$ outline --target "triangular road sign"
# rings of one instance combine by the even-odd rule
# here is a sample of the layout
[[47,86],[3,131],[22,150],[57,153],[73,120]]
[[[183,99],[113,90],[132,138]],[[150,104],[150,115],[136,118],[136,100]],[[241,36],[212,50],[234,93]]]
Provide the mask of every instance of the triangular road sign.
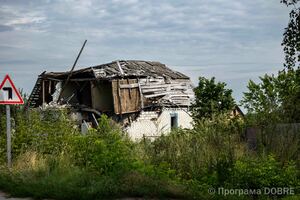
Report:
[[19,92],[16,88],[14,84],[9,76],[10,75],[6,75],[0,86],[0,104],[24,104],[24,102]]

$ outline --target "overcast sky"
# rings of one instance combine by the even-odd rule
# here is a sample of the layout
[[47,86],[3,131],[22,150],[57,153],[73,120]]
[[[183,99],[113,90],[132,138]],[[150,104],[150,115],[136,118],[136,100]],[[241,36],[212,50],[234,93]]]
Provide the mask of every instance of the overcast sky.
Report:
[[18,87],[29,93],[34,85],[37,75],[44,71],[62,71],[69,70],[75,59],[85,39],[89,40],[76,67],[101,64],[115,60],[132,59],[159,61],[174,69],[189,75],[196,86],[198,76],[210,77],[215,76],[217,80],[226,82],[229,88],[233,89],[235,98],[238,102],[242,97],[242,92],[246,90],[246,86],[249,79],[257,80],[257,77],[266,73],[274,73],[282,67],[283,57],[281,44],[283,31],[288,22],[289,9],[277,0],[212,0],[208,1],[200,0],[150,0],[146,1],[138,0],[84,0],[80,1],[72,0],[59,1],[55,0],[38,1],[10,0],[5,1],[0,0],[0,78],[9,72]]

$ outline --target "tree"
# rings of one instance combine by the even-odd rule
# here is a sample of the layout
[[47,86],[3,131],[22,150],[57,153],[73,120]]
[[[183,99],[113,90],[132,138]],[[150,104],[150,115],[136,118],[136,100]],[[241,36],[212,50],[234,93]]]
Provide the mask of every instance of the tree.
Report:
[[299,4],[300,0],[282,0],[281,2],[288,6],[292,6],[292,9],[289,14],[290,18],[288,25],[285,29],[282,45],[284,48],[285,57],[285,61],[284,65],[285,69],[278,74],[278,78],[281,85],[281,87],[284,92],[282,92],[282,106],[285,112],[285,115],[289,117],[293,122],[300,122],[300,6]]
[[248,86],[248,92],[244,92],[244,97],[242,101],[241,102],[244,106],[250,113],[257,112],[266,112],[268,113],[273,112],[278,109],[280,100],[279,95],[279,90],[276,83],[278,78],[273,75],[270,76],[266,74],[264,75],[266,76],[260,77],[261,83],[256,84],[256,83],[251,80],[249,81]]
[[211,78],[210,80],[205,78],[206,77],[199,77],[199,81],[198,85],[194,90],[196,99],[192,106],[192,110],[193,116],[196,119],[204,118],[206,117],[211,118],[213,114],[225,112],[229,110],[234,109],[233,108],[235,104],[234,100],[232,96],[232,90],[230,89],[226,89],[226,84],[223,82],[215,82],[215,77]]
[[244,92],[244,96],[242,103],[249,112],[258,114],[262,113],[269,114],[280,114],[279,116],[283,122],[300,122],[300,50],[300,7],[297,7],[299,0],[283,0],[280,2],[293,7],[293,8],[290,12],[290,20],[287,27],[284,32],[282,46],[284,47],[285,61],[283,70],[279,71],[277,75],[265,75],[264,77],[260,77],[261,83],[256,84],[251,79],[248,84],[248,92]]
[[298,4],[297,4],[300,0],[282,0],[281,2],[287,5],[288,6],[293,6],[293,8],[290,12],[290,19],[288,25],[285,29],[282,45],[284,48],[285,57],[285,61],[284,65],[287,70],[290,70],[296,67],[297,63],[298,65],[298,70],[300,67],[300,8]]
[[276,114],[280,118],[282,122],[300,122],[300,71],[298,68],[297,70],[291,69],[289,70],[285,69],[280,71],[279,71],[277,75],[266,75],[260,78],[261,83],[256,83],[250,80],[248,84],[248,91],[244,92],[244,96],[241,102],[243,106],[247,109],[249,114]]

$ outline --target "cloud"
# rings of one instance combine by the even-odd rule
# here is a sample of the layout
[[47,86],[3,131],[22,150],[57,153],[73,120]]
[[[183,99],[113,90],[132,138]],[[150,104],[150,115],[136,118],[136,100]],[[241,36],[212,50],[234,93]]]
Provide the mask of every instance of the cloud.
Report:
[[29,30],[33,31],[37,31],[43,27],[41,26],[40,26],[46,19],[42,12],[33,10],[31,10],[17,6],[3,5],[1,6],[0,7],[0,17],[1,15],[0,24],[2,26],[9,27],[8,31],[16,30],[17,31],[24,30],[29,31]]
[[14,29],[10,26],[4,25],[0,25],[0,32],[8,31],[12,31]]

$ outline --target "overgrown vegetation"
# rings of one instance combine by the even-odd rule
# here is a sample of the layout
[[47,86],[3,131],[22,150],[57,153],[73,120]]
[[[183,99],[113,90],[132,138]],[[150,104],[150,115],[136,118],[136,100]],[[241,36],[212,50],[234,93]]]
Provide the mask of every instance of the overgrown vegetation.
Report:
[[48,110],[40,112],[36,111],[25,112],[27,113],[19,112],[16,117],[16,130],[13,135],[13,168],[9,171],[5,166],[5,139],[3,131],[1,134],[1,154],[2,166],[0,176],[0,187],[13,195],[22,196],[31,196],[37,198],[72,199],[98,199],[128,196],[163,197],[179,197],[184,196],[184,186],[172,180],[165,168],[146,163],[138,157],[135,144],[128,139],[125,134],[104,115],[99,120],[99,128],[90,130],[88,135],[82,135],[69,119],[66,111]]
[[299,159],[297,160],[299,153],[299,134],[289,143],[285,144],[291,148],[283,154],[281,150],[282,146],[277,145],[272,148],[270,144],[260,140],[257,151],[248,150],[244,137],[244,132],[248,122],[237,118],[230,118],[226,113],[214,115],[211,119],[200,119],[192,130],[175,130],[171,133],[153,141],[145,139],[137,143],[133,142],[111,121],[104,114],[99,120],[99,128],[90,130],[87,135],[82,135],[69,119],[66,111],[47,111],[16,112],[15,120],[16,127],[13,137],[13,167],[9,171],[5,165],[5,134],[1,131],[1,151],[0,188],[16,196],[29,196],[37,198],[70,199],[111,199],[121,197],[148,197],[190,199],[264,199],[273,198],[274,195],[232,195],[226,196],[221,193],[210,194],[211,188],[243,189],[253,189],[286,187],[295,189],[295,195],[275,195],[277,197],[290,198],[295,197],[300,188]]

